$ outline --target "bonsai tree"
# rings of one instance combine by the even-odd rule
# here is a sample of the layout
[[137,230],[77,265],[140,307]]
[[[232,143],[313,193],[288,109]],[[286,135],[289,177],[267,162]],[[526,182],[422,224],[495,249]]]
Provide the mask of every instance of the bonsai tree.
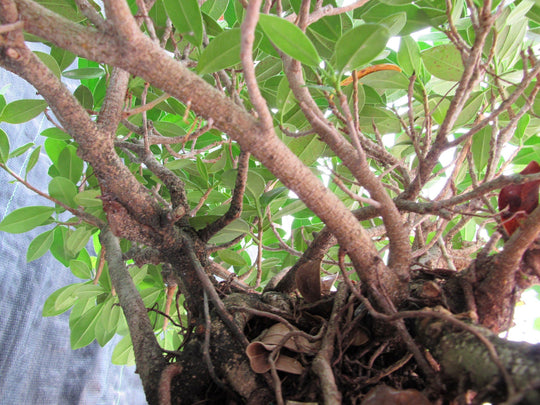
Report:
[[[143,0],[67,1],[0,0],[0,65],[32,84],[42,100],[7,100],[0,95],[0,121],[20,124],[44,112],[53,125],[41,133],[42,143],[11,150],[9,135],[0,130],[0,167],[44,198],[44,205],[21,208],[7,215],[0,224],[1,231],[18,233],[46,226],[28,247],[27,258],[32,261],[49,251],[82,281],[57,290],[44,304],[45,317],[70,310],[71,346],[78,349],[96,340],[103,346],[117,333],[123,336],[112,357],[115,363],[135,362],[149,403],[340,403],[512,403],[535,404],[540,401],[539,352],[535,346],[508,342],[496,336],[511,326],[513,309],[524,289],[538,282],[540,267],[538,190],[540,179],[538,79],[540,64],[537,58],[540,9],[535,2],[439,1],[363,0],[344,5],[330,1]],[[27,174],[43,153],[49,155],[48,190],[40,190],[10,169],[10,160],[28,154]],[[32,41],[46,44],[48,52],[32,52]]]

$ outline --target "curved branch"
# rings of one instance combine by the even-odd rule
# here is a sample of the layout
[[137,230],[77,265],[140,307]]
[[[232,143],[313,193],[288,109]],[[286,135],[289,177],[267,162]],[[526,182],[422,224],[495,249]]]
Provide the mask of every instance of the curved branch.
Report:
[[[393,272],[389,272],[364,230],[337,196],[330,192],[323,184],[276,135],[272,128],[264,128],[240,107],[236,105],[221,92],[189,70],[141,33],[131,41],[120,42],[117,38],[71,22],[29,0],[18,0],[19,10],[27,31],[49,40],[58,46],[90,59],[120,67],[144,79],[182,101],[191,101],[192,111],[204,117],[212,117],[216,127],[238,142],[243,149],[250,152],[257,158],[287,187],[297,194],[318,217],[327,224],[351,257],[363,282],[374,291],[384,284],[391,293],[392,300],[399,303],[406,295],[405,286]],[[148,205],[136,204],[144,209]],[[129,186],[122,189],[129,190]]]
[[0,65],[25,79],[36,88],[48,103],[66,131],[70,133],[79,144],[82,158],[92,165],[96,174],[105,190],[115,195],[137,218],[140,222],[155,227],[159,227],[159,219],[160,207],[150,196],[149,192],[141,185],[122,162],[114,150],[113,141],[109,134],[99,129],[71,93],[59,79],[23,44],[19,46],[14,43],[11,48],[13,52],[0,56]]
[[128,87],[129,79],[129,73],[119,68],[114,68],[110,80],[109,86],[107,90],[106,96],[97,119],[98,127],[102,130],[109,133],[113,138],[119,123],[121,122],[125,98]]
[[[341,159],[354,176],[369,192],[371,197],[382,204],[380,210],[389,238],[390,248],[389,267],[397,273],[399,278],[404,281],[408,280],[409,263],[411,256],[411,249],[407,230],[394,202],[385,190],[381,182],[371,171],[363,150],[358,151],[340,134],[329,124],[310,94],[303,78],[300,63],[287,56],[282,56],[286,73],[291,89],[296,97],[305,116],[320,136]],[[365,246],[373,245],[366,237],[363,241]]]
[[137,371],[141,378],[147,399],[149,403],[157,403],[158,387],[161,372],[167,364],[163,356],[162,350],[157,341],[145,307],[141,297],[135,286],[123,259],[118,239],[114,236],[108,227],[102,227],[100,235],[100,241],[105,251],[105,257],[108,263],[111,281],[118,295],[119,301],[126,318],[129,328],[137,365]]
[[244,75],[251,101],[255,108],[264,127],[268,128],[272,128],[272,117],[265,100],[260,92],[256,79],[255,70],[252,54],[255,35],[255,29],[258,21],[259,9],[263,0],[251,0],[248,4],[245,17],[241,27],[242,32],[241,53],[241,57]]
[[250,156],[249,152],[244,152],[242,151],[238,160],[238,171],[234,190],[229,209],[224,215],[212,223],[211,223],[199,232],[201,239],[206,242],[214,235],[237,218],[239,218],[242,211],[244,193],[245,191],[249,166],[249,160]]

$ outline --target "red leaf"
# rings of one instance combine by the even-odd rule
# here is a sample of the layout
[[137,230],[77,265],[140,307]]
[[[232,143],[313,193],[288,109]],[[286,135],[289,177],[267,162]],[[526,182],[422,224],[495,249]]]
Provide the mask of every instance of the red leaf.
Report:
[[[538,196],[540,185],[540,180],[533,181],[517,185],[510,185],[502,188],[499,194],[498,203],[499,210],[502,211],[501,216],[503,221],[502,223],[508,234],[511,235],[516,231],[520,224],[538,205]],[[524,170],[521,171],[520,174],[532,174],[540,172],[540,164],[535,161],[531,161]]]

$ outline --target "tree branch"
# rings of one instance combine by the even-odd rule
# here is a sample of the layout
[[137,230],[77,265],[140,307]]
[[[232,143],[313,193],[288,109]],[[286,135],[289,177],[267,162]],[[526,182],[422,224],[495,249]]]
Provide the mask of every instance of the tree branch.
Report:
[[102,227],[100,234],[100,241],[105,250],[105,257],[108,263],[111,280],[117,294],[128,324],[133,345],[137,366],[137,371],[141,378],[148,403],[157,403],[157,393],[160,376],[167,363],[163,357],[162,350],[157,341],[145,307],[141,297],[135,286],[127,268],[122,258],[122,254],[118,240],[107,227]]
[[243,199],[246,185],[249,166],[249,160],[250,156],[249,152],[241,152],[238,161],[238,171],[232,198],[228,211],[222,216],[212,223],[208,225],[198,233],[203,241],[207,241],[214,235],[241,215],[243,203]]

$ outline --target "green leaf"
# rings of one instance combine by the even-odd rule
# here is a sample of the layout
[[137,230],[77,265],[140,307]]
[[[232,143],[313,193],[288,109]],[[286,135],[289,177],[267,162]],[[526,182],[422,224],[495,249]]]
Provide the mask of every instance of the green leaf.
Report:
[[30,171],[37,163],[39,159],[41,151],[41,145],[31,152],[25,171],[25,176],[27,176]]
[[95,285],[92,283],[85,283],[78,288],[75,293],[76,296],[82,299],[87,299],[97,297],[98,295],[108,292],[100,285]]
[[458,117],[454,125],[456,128],[467,124],[477,118],[480,109],[484,101],[485,96],[485,92],[478,92],[477,94],[473,93],[466,103]]
[[76,149],[70,144],[61,151],[55,164],[56,167],[60,176],[70,179],[73,183],[77,183],[82,175],[83,167],[84,165],[82,159],[78,157],[76,153]]
[[71,252],[67,250],[65,246],[65,242],[69,237],[69,233],[67,228],[63,226],[57,226],[54,231],[54,239],[52,244],[50,250],[54,257],[64,265],[64,266],[69,267],[70,260],[76,258]]
[[68,251],[72,253],[73,256],[77,255],[87,244],[93,232],[83,227],[80,227],[70,234],[69,238],[65,241],[65,246]]
[[[241,32],[240,28],[235,28],[223,32],[214,38],[203,51],[200,56],[197,70],[200,75],[211,73],[239,64],[241,61],[240,57],[241,43]],[[262,35],[256,32],[254,47],[256,49]]]
[[70,140],[71,136],[65,132],[60,129],[55,127],[51,127],[42,131],[40,135],[48,138],[60,140]]
[[6,163],[9,157],[9,152],[10,146],[9,139],[6,133],[1,129],[0,130],[0,163]]
[[96,198],[102,194],[99,190],[85,190],[74,196],[74,202],[78,205],[85,207],[99,207],[103,204],[102,200]]
[[156,302],[159,296],[163,291],[163,289],[162,288],[150,287],[151,288],[147,288],[140,292],[141,297],[145,306],[145,307],[149,308],[153,306]]
[[48,297],[44,304],[42,312],[42,316],[46,317],[58,315],[68,310],[77,301],[77,297],[72,293],[79,288],[80,284],[72,284],[67,286],[63,287],[56,291]]
[[134,284],[137,285],[143,281],[146,276],[148,267],[148,265],[144,265],[140,267],[134,266],[130,268],[130,274],[132,278]]
[[393,14],[379,21],[378,23],[387,27],[389,31],[390,36],[397,36],[405,26],[407,21],[407,16],[406,12],[402,12]]
[[62,71],[71,65],[75,59],[76,56],[72,53],[59,47],[53,46],[51,49],[51,56],[55,58],[57,64]]
[[18,100],[7,104],[2,113],[0,120],[12,124],[18,124],[26,122],[34,118],[46,109],[47,105],[46,100],[26,99],[24,100]]
[[35,237],[29,245],[26,256],[27,263],[37,259],[45,254],[49,249],[52,244],[54,235],[53,234],[53,230],[49,230]]
[[241,255],[234,251],[229,249],[224,249],[226,250],[219,250],[217,253],[218,257],[223,261],[234,266],[243,266],[248,264],[244,258]]
[[119,305],[115,305],[113,298],[111,297],[106,300],[103,304],[103,309],[97,322],[95,331],[96,339],[102,347],[109,341],[113,338],[117,330],[120,321],[121,313],[121,309]]
[[257,201],[263,193],[266,186],[266,183],[263,177],[259,174],[249,170],[248,174],[246,186],[246,193],[251,196]]
[[185,35],[189,42],[196,46],[202,45],[203,29],[202,17],[197,0],[162,0],[168,15],[172,22],[177,32]]
[[406,75],[411,76],[415,72],[419,73],[421,62],[421,57],[419,48],[417,43],[411,36],[405,36],[401,38],[399,50],[397,56],[399,65],[403,71]]
[[229,0],[208,0],[203,3],[200,10],[206,13],[215,20],[218,20],[222,16],[226,9],[228,4]]
[[316,135],[309,135],[298,138],[288,138],[284,141],[290,149],[300,158],[305,165],[310,166],[321,156],[323,152],[326,148],[326,144],[320,141]]
[[259,24],[265,33],[274,44],[282,51],[293,58],[309,66],[317,67],[320,62],[320,58],[314,46],[309,39],[297,26],[282,18],[276,16],[261,14],[259,17]]
[[209,242],[212,243],[219,244],[228,242],[243,234],[249,233],[250,228],[249,224],[240,218],[235,220],[211,238]]
[[70,180],[64,177],[54,177],[50,182],[48,187],[49,195],[54,198],[73,208],[77,206],[74,200],[74,198],[77,193],[77,188],[74,183]]
[[276,76],[281,73],[283,69],[281,59],[270,56],[266,56],[263,60],[259,62],[255,68],[255,72],[258,82],[262,82],[266,80]]
[[117,344],[113,352],[112,357],[112,363],[118,365],[135,365],[135,359],[132,342],[130,337],[131,336],[127,335]]
[[92,277],[92,273],[91,269],[86,262],[79,260],[71,260],[70,262],[70,266],[69,266],[72,273],[77,277],[83,279],[91,279]]
[[481,172],[487,164],[489,158],[490,152],[490,145],[492,130],[490,126],[487,126],[474,135],[473,138],[471,148],[475,167],[478,172]]
[[530,116],[529,114],[525,114],[519,119],[514,136],[518,139],[522,139],[529,124],[530,120]]
[[97,67],[89,67],[85,68],[81,68],[65,71],[61,74],[66,78],[79,80],[84,79],[93,79],[100,78],[105,75],[105,71],[101,68]]
[[35,228],[36,227],[44,224],[54,212],[54,208],[42,206],[30,206],[17,209],[6,216],[0,223],[0,231],[11,233],[23,233]]
[[93,108],[94,104],[93,96],[90,90],[86,86],[82,85],[81,85],[75,90],[74,95],[77,99],[83,108],[90,110]]
[[30,142],[20,147],[9,153],[9,157],[10,159],[16,157],[17,157],[23,154],[29,149],[36,144]]
[[103,308],[103,304],[99,304],[99,305],[92,307],[74,322],[72,323],[70,318],[70,324],[71,334],[70,338],[71,346],[73,350],[87,346],[95,339],[95,327],[98,318]]
[[166,136],[172,137],[181,136],[186,134],[186,132],[183,128],[178,125],[171,122],[163,121],[158,121],[154,123],[154,127],[161,135]]
[[453,44],[445,44],[428,49],[421,54],[426,69],[434,76],[441,79],[451,81],[458,81],[460,80],[464,70],[460,52]]
[[57,78],[61,78],[61,71],[55,58],[47,53],[36,51],[32,52],[46,65]]
[[388,29],[384,26],[376,24],[367,23],[359,26],[347,32],[337,41],[335,53],[337,70],[342,73],[346,71],[351,71],[365,65],[379,55],[385,48],[390,35]]

